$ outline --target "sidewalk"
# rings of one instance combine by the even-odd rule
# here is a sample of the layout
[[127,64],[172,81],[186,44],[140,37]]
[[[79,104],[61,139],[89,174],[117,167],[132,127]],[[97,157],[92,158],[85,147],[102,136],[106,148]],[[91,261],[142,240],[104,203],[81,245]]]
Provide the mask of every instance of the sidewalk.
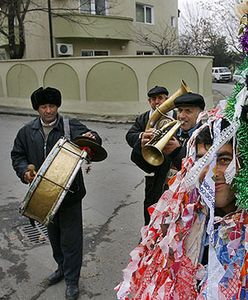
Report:
[[[128,115],[130,116],[122,115],[118,115],[114,116],[108,115],[100,115],[77,113],[73,113],[61,112],[62,115],[70,117],[73,117],[83,121],[106,122],[104,123],[121,123],[119,124],[131,123],[135,120],[136,116],[134,115]],[[10,115],[31,116],[37,116],[38,114],[33,109],[29,109],[16,107],[1,106],[0,104],[0,114]]]
[[[122,124],[129,123],[133,123],[136,117],[135,115],[99,115],[91,114],[77,113],[73,113],[61,112],[61,114],[65,116],[78,118],[79,120],[86,121],[102,122],[107,123],[118,123]],[[4,114],[30,116],[37,116],[37,114],[33,109],[29,109],[13,107],[1,106],[0,104],[0,114]],[[213,89],[213,102],[215,106],[217,104],[219,100],[223,99],[225,97],[217,91]]]
[[[81,272],[80,283],[80,300],[116,300],[114,288],[122,277],[122,270],[126,265],[129,259],[129,253],[139,239],[140,224],[142,224],[141,203],[138,199],[143,192],[143,174],[129,163],[129,149],[125,142],[123,134],[128,126],[110,126],[106,123],[127,123],[132,122],[130,116],[120,116],[116,117],[79,114],[62,114],[75,117],[82,120],[100,122],[95,124],[96,130],[100,129],[104,137],[110,158],[107,163],[96,165],[86,180],[88,194],[84,200],[84,264]],[[25,116],[37,116],[37,112],[31,109],[8,107],[0,106],[0,115],[2,113],[1,136],[5,138],[2,147],[1,160],[2,180],[0,225],[2,229],[0,238],[1,242],[0,277],[0,299],[19,300],[57,300],[64,299],[65,285],[64,281],[52,286],[47,286],[44,280],[56,267],[49,243],[33,245],[27,238],[21,235],[21,231],[28,221],[18,214],[18,206],[23,194],[23,187],[10,168],[9,153],[16,131],[13,120],[19,118],[8,118],[8,115]],[[116,133],[113,139],[112,133]]]

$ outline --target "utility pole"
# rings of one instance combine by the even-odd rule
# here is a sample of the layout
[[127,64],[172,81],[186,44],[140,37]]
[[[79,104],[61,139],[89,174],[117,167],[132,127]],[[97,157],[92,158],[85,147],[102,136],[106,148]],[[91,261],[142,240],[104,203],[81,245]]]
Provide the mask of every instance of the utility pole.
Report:
[[51,5],[51,0],[48,0],[48,13],[49,29],[50,44],[51,58],[54,58],[54,51],[53,36],[52,20]]

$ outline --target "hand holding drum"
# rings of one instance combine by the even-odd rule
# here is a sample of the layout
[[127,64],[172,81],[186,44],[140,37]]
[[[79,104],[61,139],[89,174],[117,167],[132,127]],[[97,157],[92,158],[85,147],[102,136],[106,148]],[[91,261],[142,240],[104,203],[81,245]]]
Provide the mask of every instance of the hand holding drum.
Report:
[[96,137],[89,131],[81,135],[84,137],[89,138],[90,138],[94,140],[96,140]]
[[33,164],[29,164],[27,168],[27,170],[24,175],[24,181],[28,183],[31,183],[33,180],[36,174],[35,167]]

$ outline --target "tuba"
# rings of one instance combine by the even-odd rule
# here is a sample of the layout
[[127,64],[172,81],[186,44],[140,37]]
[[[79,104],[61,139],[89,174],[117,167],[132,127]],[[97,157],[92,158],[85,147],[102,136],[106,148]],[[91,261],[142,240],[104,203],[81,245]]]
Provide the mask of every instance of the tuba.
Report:
[[[164,160],[163,149],[182,124],[182,122],[166,117],[169,121],[168,121],[160,128],[155,131],[155,135],[150,141],[146,143],[142,149],[142,155],[145,160],[150,164],[154,166],[158,166],[162,164]],[[174,102],[176,98],[191,91],[187,84],[182,80],[180,88],[171,96],[158,107],[156,109],[153,113],[148,121],[146,126],[146,130],[150,128],[154,128],[156,124],[161,122],[166,113],[175,108]]]

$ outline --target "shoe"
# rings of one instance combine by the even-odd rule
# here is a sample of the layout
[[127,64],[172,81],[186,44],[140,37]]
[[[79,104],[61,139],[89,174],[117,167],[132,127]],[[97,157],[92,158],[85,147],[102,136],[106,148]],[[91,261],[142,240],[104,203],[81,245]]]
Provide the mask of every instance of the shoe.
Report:
[[48,279],[48,283],[49,285],[53,285],[61,281],[64,277],[64,275],[62,269],[57,269],[55,272],[50,275],[47,279]]
[[69,285],[66,287],[66,291],[65,293],[66,299],[70,300],[74,300],[78,299],[79,293],[79,289],[77,285]]

